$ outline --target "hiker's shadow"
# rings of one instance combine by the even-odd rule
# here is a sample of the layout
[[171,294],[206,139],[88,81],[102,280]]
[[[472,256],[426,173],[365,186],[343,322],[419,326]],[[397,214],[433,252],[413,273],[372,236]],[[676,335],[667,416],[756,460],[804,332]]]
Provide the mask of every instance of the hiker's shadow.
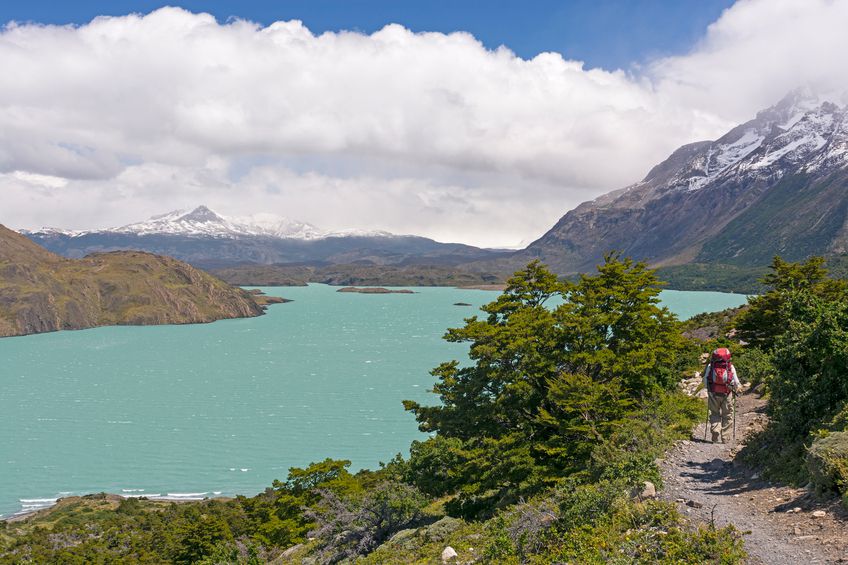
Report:
[[731,462],[720,458],[715,458],[709,461],[701,462],[685,462],[685,469],[680,475],[698,481],[702,486],[697,488],[706,493],[724,496],[731,496],[757,490],[766,486],[763,482],[748,477],[745,471]]

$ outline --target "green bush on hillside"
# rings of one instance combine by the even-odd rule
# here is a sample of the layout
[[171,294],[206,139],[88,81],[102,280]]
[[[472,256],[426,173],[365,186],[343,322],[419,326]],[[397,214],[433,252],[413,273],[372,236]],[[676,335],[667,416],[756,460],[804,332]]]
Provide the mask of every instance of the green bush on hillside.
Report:
[[738,563],[746,557],[740,533],[731,526],[719,529],[709,526],[690,528],[673,504],[658,501],[638,502],[630,500],[622,483],[614,481],[602,481],[584,485],[563,485],[541,499],[521,504],[489,521],[486,533],[486,557],[490,562],[547,564],[560,563],[617,563],[621,564],[644,563]]
[[[760,346],[763,350],[750,356],[752,374],[767,384],[770,397],[768,412],[771,420],[768,427],[750,441],[744,452],[746,459],[765,465],[766,476],[803,485],[812,479],[823,488],[829,488],[832,467],[823,444],[813,442],[821,439],[820,429],[833,430],[848,402],[848,381],[845,377],[845,368],[848,364],[848,284],[845,280],[828,278],[821,258],[813,258],[804,263],[789,263],[776,258],[767,281],[771,288],[767,293],[750,301],[750,307],[739,319],[740,336]],[[809,454],[806,446],[815,446]]]
[[[595,276],[582,276],[577,283],[562,282],[536,261],[510,279],[503,295],[482,308],[486,318],[470,317],[464,327],[449,330],[446,340],[469,344],[472,366],[460,366],[456,361],[442,364],[432,372],[439,379],[433,390],[441,396],[442,405],[424,406],[407,400],[405,407],[415,413],[422,431],[439,433],[429,446],[419,446],[411,461],[411,469],[433,469],[436,442],[441,442],[440,459],[452,461],[455,498],[447,504],[451,514],[467,517],[484,516],[574,475],[585,474],[594,449],[606,441],[633,416],[640,415],[680,379],[679,357],[687,350],[676,317],[659,304],[660,283],[645,265],[609,254]],[[556,295],[564,300],[557,308],[547,308],[545,303]],[[425,489],[426,474],[412,480]]]
[[843,494],[848,493],[848,431],[830,433],[816,439],[808,449],[807,464],[811,480],[819,491]]

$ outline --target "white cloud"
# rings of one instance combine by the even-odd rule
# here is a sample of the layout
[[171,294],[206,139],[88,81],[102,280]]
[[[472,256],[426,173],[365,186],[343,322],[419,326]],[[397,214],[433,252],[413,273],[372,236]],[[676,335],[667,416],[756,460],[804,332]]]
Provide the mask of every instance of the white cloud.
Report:
[[394,24],[370,35],[347,32],[314,35],[299,22],[279,22],[263,28],[248,22],[218,23],[210,16],[167,7],[145,16],[99,18],[81,27],[9,25],[0,35],[0,173],[0,222],[23,228],[48,224],[79,228],[121,224],[173,208],[205,203],[229,215],[271,211],[328,228],[370,227],[489,245],[508,245],[540,235],[567,209],[586,199],[630,183],[682,143],[714,136],[773,101],[798,82],[830,77],[829,88],[844,89],[847,70],[838,66],[848,42],[839,24],[848,20],[848,3],[819,0],[760,0],[741,2],[725,12],[690,53],[625,71],[584,70],[582,64],[548,52],[526,61],[504,49],[488,51],[469,34],[414,33]]

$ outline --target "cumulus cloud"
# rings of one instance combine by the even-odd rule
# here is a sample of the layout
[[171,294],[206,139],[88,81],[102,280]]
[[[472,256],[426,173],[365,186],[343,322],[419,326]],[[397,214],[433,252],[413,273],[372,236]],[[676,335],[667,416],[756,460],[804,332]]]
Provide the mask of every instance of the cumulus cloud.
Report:
[[414,33],[395,24],[370,35],[348,32],[313,34],[297,20],[263,27],[244,21],[218,22],[211,16],[168,7],[143,16],[101,17],[81,27],[8,24],[0,36],[0,196],[0,222],[23,228],[49,224],[77,228],[101,227],[139,220],[143,216],[203,202],[228,215],[270,211],[328,228],[369,227],[488,245],[510,245],[539,235],[563,213],[580,202],[634,181],[681,143],[717,136],[798,84],[829,77],[829,88],[844,88],[846,71],[838,65],[848,40],[838,24],[848,20],[848,3],[823,0],[753,0],[740,2],[724,13],[691,52],[624,70],[585,69],[581,63],[550,52],[525,61],[506,49],[488,50],[469,34]]

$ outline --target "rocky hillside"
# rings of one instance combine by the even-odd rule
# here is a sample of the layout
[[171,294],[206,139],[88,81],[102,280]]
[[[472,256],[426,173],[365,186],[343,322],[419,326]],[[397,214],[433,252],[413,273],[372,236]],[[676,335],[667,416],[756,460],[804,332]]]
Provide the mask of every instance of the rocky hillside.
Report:
[[262,297],[256,297],[175,259],[139,252],[116,252],[96,254],[77,260],[66,259],[47,251],[20,234],[0,226],[0,336],[12,336],[67,329],[79,329],[105,325],[131,325],[201,323],[228,318],[256,316],[263,312]]
[[608,250],[615,249],[660,266],[693,263],[719,263],[735,265],[766,265],[776,253],[794,261],[812,254],[843,254],[848,246],[848,109],[797,91],[715,141],[705,141],[683,146],[656,167],[640,182],[581,205],[566,214],[550,231],[512,259],[517,263],[538,256],[562,273],[589,271]]

